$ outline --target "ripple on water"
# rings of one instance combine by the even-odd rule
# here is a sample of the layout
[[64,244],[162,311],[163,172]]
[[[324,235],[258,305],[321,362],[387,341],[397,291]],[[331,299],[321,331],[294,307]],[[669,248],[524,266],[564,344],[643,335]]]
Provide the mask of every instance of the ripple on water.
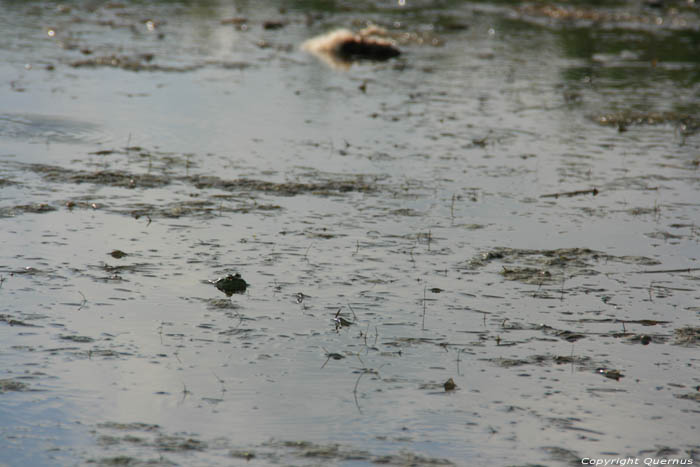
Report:
[[0,118],[0,137],[10,138],[18,140],[39,143],[97,144],[106,142],[108,136],[98,124],[66,116],[23,113],[1,113]]

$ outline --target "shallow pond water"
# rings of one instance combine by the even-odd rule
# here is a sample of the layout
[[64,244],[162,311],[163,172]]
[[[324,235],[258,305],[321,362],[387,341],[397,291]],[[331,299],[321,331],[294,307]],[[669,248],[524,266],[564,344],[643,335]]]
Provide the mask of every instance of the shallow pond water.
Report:
[[[671,459],[700,462],[699,426],[700,262],[700,17],[694,1],[533,3],[507,2],[316,2],[310,1],[76,2],[4,2],[0,26],[0,240],[0,465],[480,465],[580,465],[584,459]],[[360,29],[370,24],[381,25],[403,54],[390,60],[334,67],[301,49],[303,41],[337,28]],[[221,292],[214,281],[235,273],[246,281]]]

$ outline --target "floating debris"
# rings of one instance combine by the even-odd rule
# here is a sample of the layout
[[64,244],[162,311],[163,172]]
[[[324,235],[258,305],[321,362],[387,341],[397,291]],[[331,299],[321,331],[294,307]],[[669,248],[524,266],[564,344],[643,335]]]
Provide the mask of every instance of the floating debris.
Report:
[[332,465],[350,462],[369,464],[411,466],[417,465],[430,466],[451,466],[457,465],[447,459],[427,457],[405,451],[395,454],[386,454],[376,455],[370,452],[341,445],[337,443],[325,444],[318,444],[307,441],[281,441],[273,440],[262,445],[267,448],[282,448],[290,451],[295,456],[305,461],[316,460],[325,465]]
[[41,327],[36,325],[28,323],[27,322],[15,319],[11,315],[5,314],[0,314],[0,322],[4,322],[12,326],[38,327]]
[[21,392],[28,391],[29,389],[28,385],[24,383],[10,379],[0,379],[0,394],[5,392],[12,391]]
[[135,430],[149,432],[155,432],[160,429],[159,425],[153,424],[148,424],[140,422],[127,423],[113,422],[109,421],[107,422],[98,423],[96,427],[100,428],[127,431]]
[[689,135],[697,132],[700,127],[700,121],[689,115],[672,112],[644,112],[622,111],[621,112],[611,113],[594,116],[592,120],[601,125],[617,127],[618,131],[625,132],[628,126],[670,124],[676,126],[683,135]]
[[243,279],[239,273],[234,274],[236,275],[230,275],[230,274],[225,277],[220,278],[214,281],[208,281],[213,284],[221,291],[225,293],[229,297],[235,294],[240,294],[244,293],[248,286],[247,282]]
[[700,344],[700,327],[687,326],[682,328],[676,329],[674,332],[675,336],[674,345],[687,346],[695,346]]
[[136,72],[152,72],[183,73],[195,71],[209,66],[218,67],[226,69],[243,69],[248,68],[251,64],[240,62],[235,62],[212,60],[178,66],[164,65],[152,63],[155,57],[153,53],[145,53],[131,56],[119,55],[114,55],[98,56],[71,62],[70,66],[74,68],[116,68],[127,71]]
[[197,70],[197,66],[186,66],[180,67],[159,65],[151,63],[154,58],[154,54],[147,53],[132,56],[116,55],[110,55],[94,57],[74,61],[69,64],[74,68],[99,68],[103,67],[118,68],[123,70],[137,72],[142,71],[153,72],[157,71],[166,72],[185,72]]
[[552,275],[549,271],[526,267],[506,268],[504,265],[501,272],[504,277],[509,280],[519,281],[527,283],[539,283],[552,280]]
[[137,174],[120,171],[103,170],[94,172],[90,171],[76,170],[67,169],[62,167],[43,164],[29,164],[22,166],[27,169],[41,175],[46,181],[54,183],[71,183],[76,184],[89,183],[106,186],[111,186],[129,188],[152,188],[167,186],[171,181],[168,177],[149,174]]
[[89,343],[94,342],[94,339],[87,336],[73,335],[62,335],[61,334],[60,339],[65,340],[67,340],[78,343]]
[[579,190],[567,192],[563,192],[548,194],[541,195],[540,198],[552,198],[567,197],[571,197],[590,194],[594,196],[598,195],[600,191],[596,188],[591,189]]
[[155,446],[158,450],[172,452],[195,451],[203,451],[207,448],[207,444],[199,440],[194,438],[176,435],[160,435],[155,441]]
[[232,17],[230,18],[226,18],[221,20],[220,23],[223,25],[231,25],[235,26],[239,28],[248,23],[248,19],[245,17]]
[[498,357],[494,358],[487,358],[483,360],[493,363],[502,368],[510,368],[528,365],[533,365],[544,366],[554,364],[558,365],[569,364],[576,364],[580,370],[593,370],[595,363],[590,358],[585,356],[561,355],[553,355],[549,354],[541,355],[535,354],[522,359]]
[[700,403],[700,392],[691,392],[693,393],[679,394],[674,394],[674,397],[681,399],[691,400]]
[[586,337],[585,334],[575,332],[567,330],[558,330],[545,325],[542,325],[543,332],[551,334],[561,339],[565,340],[569,342],[575,342],[580,339]]
[[230,452],[229,451],[229,456],[234,458],[245,459],[246,461],[250,461],[250,460],[255,458],[256,456],[255,452],[249,451],[234,450]]
[[564,465],[576,465],[580,463],[581,457],[577,452],[564,448],[556,446],[546,446],[541,449],[548,454],[553,460],[560,462]]
[[278,183],[244,178],[232,180],[226,180],[213,176],[201,176],[188,177],[187,181],[192,183],[197,189],[218,189],[226,191],[252,191],[287,196],[294,196],[307,193],[323,195],[334,193],[363,192],[372,192],[378,190],[374,179],[365,182],[364,177],[360,176],[344,180],[331,180],[312,183],[290,182]]
[[288,23],[282,20],[265,20],[262,25],[263,29],[268,30],[273,30],[280,29],[286,26],[287,24]]
[[0,208],[0,217],[12,217],[21,213],[33,213],[37,214],[51,212],[58,209],[46,203],[37,203],[33,204],[18,205],[13,207]]
[[628,27],[671,27],[677,29],[683,29],[692,27],[692,21],[678,10],[673,7],[669,13],[667,18],[663,18],[655,14],[641,14],[625,11],[611,11],[607,9],[579,7],[575,6],[560,6],[549,4],[533,4],[517,7],[517,11],[523,18],[545,18],[553,22],[563,23],[586,24],[599,24],[608,23],[623,24]]
[[[609,262],[615,262],[636,265],[655,265],[660,264],[657,260],[645,257],[625,256],[616,256],[585,248],[563,248],[548,250],[518,249],[503,247],[497,247],[477,255],[467,262],[466,269],[477,269],[495,261],[499,261],[506,264],[502,268],[501,273],[505,279],[531,284],[539,285],[561,281],[575,276],[586,275],[592,276],[601,273],[593,268],[598,264]],[[521,261],[524,265],[511,265]]]

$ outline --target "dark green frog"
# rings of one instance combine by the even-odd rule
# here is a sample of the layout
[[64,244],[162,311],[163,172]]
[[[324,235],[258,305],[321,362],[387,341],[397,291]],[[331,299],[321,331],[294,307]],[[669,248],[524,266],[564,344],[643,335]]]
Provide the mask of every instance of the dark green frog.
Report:
[[230,274],[226,276],[210,282],[214,284],[219,290],[225,293],[229,297],[235,294],[239,294],[244,293],[248,285],[238,272],[234,275]]

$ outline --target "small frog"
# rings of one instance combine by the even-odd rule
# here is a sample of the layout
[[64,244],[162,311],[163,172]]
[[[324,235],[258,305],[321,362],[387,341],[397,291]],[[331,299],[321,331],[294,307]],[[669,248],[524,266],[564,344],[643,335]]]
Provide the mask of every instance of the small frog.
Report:
[[599,368],[595,370],[597,371],[596,372],[610,379],[614,379],[614,380],[618,381],[624,376],[619,370],[603,368]]
[[334,319],[333,317],[333,321],[335,324],[335,329],[337,332],[340,328],[350,326],[354,324],[356,324],[340,315],[342,308],[340,308],[335,315]]
[[229,274],[225,277],[220,278],[214,281],[209,282],[213,284],[220,290],[230,297],[235,293],[238,294],[244,293],[248,285],[238,272],[234,275]]

